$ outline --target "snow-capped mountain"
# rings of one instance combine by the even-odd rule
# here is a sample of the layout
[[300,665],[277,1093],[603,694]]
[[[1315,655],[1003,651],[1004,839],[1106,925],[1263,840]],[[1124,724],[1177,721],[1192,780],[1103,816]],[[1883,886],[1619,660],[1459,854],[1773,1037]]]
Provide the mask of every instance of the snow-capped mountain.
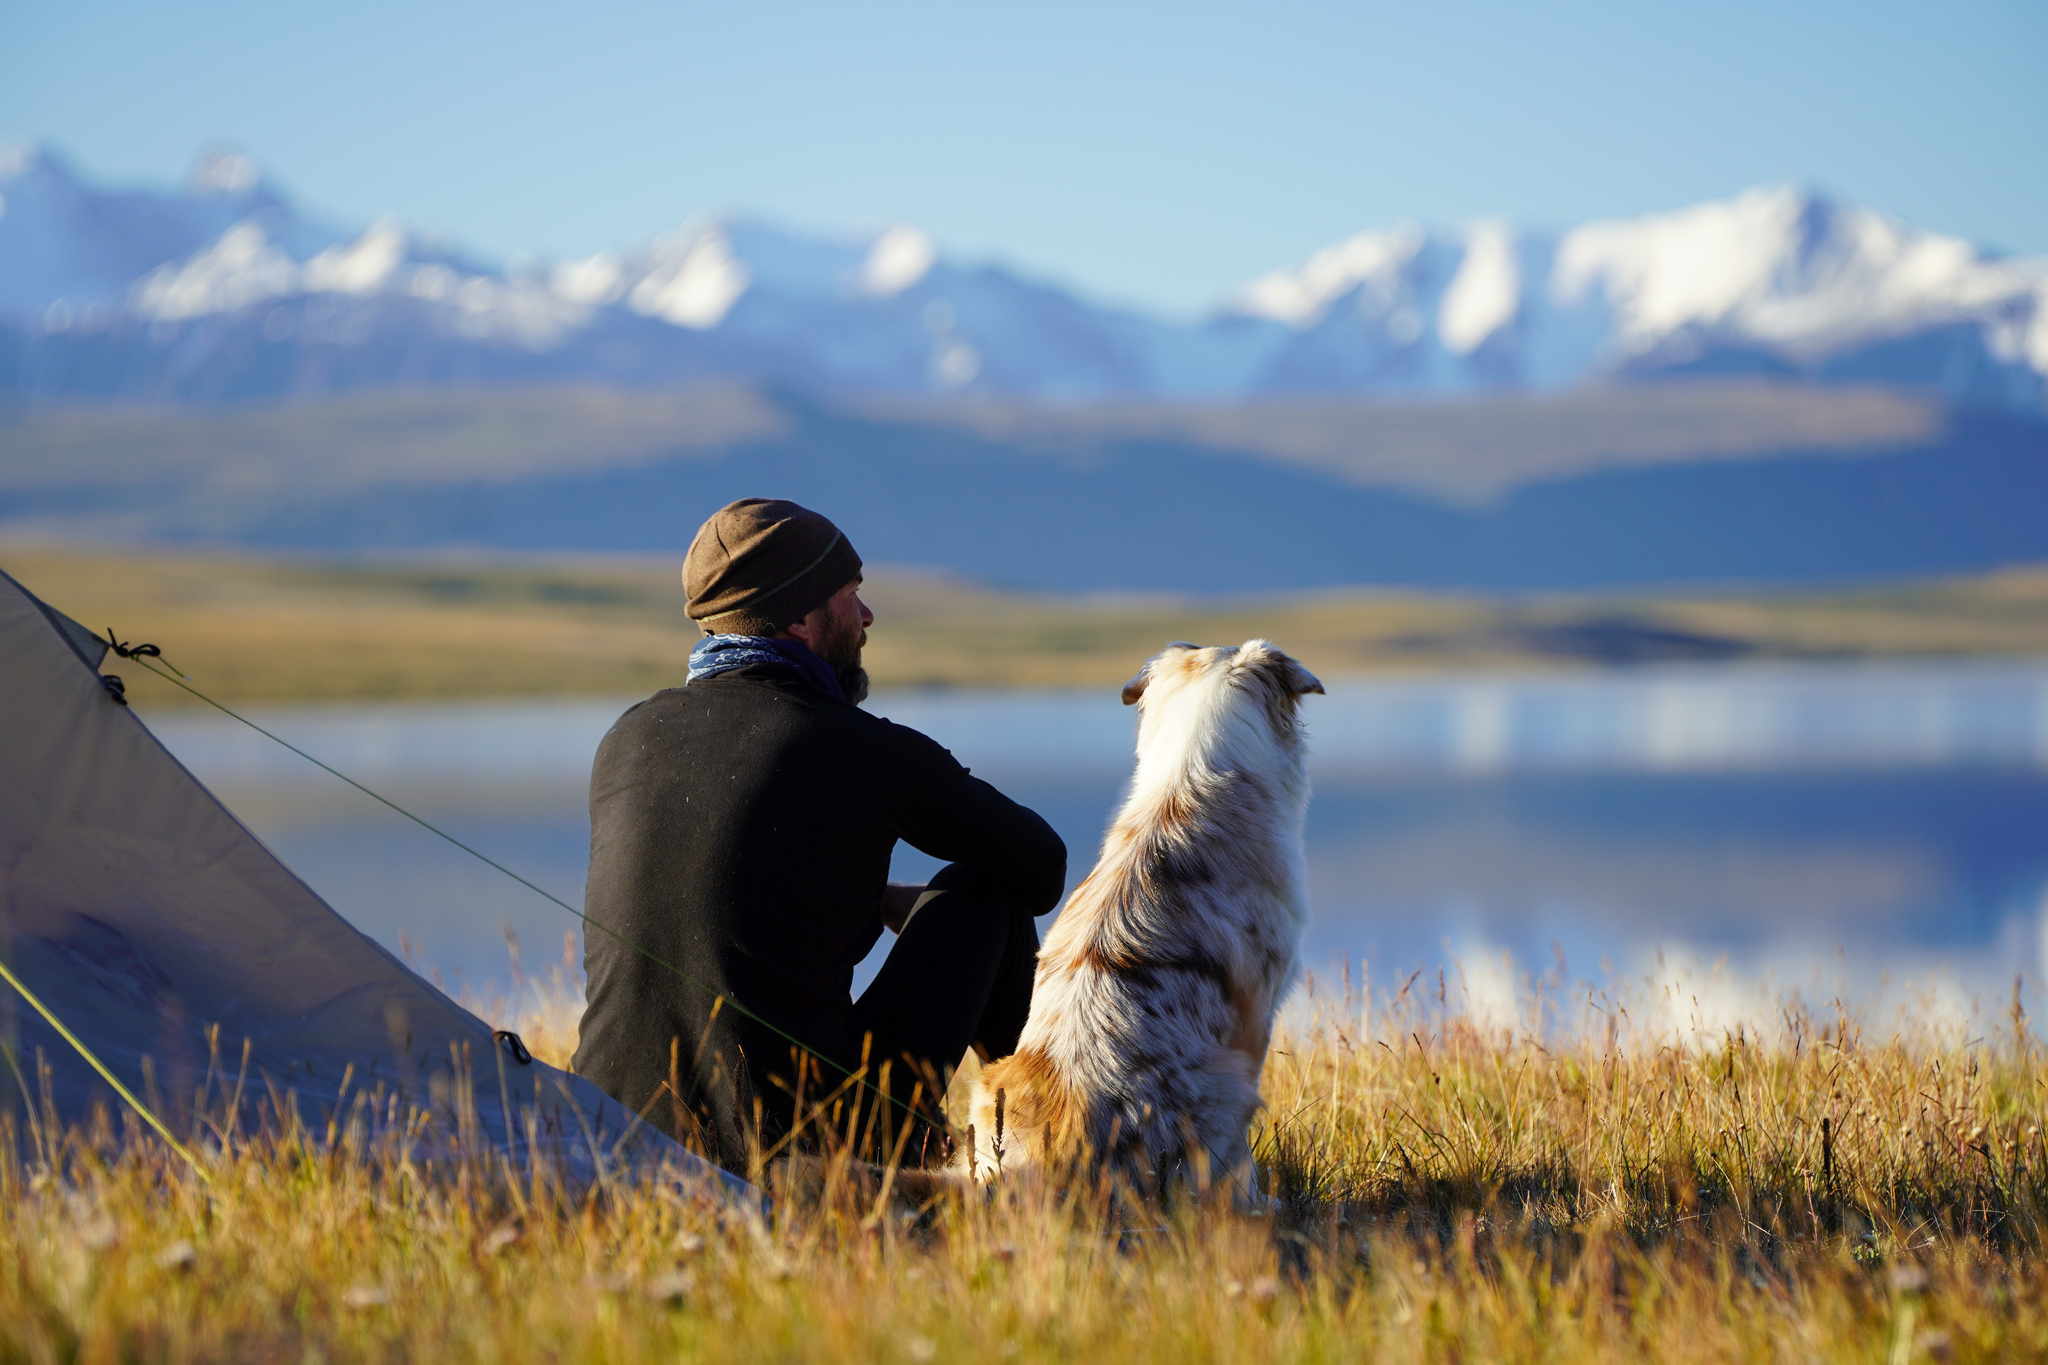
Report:
[[74,312],[85,307],[119,308],[133,284],[158,266],[202,251],[238,225],[248,224],[287,243],[302,256],[330,246],[340,235],[300,219],[263,178],[250,157],[225,151],[200,158],[183,193],[98,189],[85,182],[62,157],[32,143],[0,143],[0,315],[21,320],[60,304]]
[[1666,214],[1590,223],[1559,234],[1530,232],[1493,220],[1442,233],[1411,226],[1360,235],[1246,286],[1229,304],[1230,314],[1285,324],[1291,336],[1272,350],[1252,383],[1260,390],[1344,388],[1396,392],[1563,388],[1593,378],[1708,371],[1741,371],[1927,385],[2000,406],[2038,408],[2048,367],[2048,262],[1993,259],[1962,240],[1921,231],[1883,214],[1781,185]]
[[[1000,270],[945,261],[929,237],[908,225],[850,237],[805,236],[746,221],[705,219],[637,248],[495,271],[387,219],[350,238],[300,222],[243,159],[232,196],[215,189],[223,172],[210,160],[183,194],[101,194],[82,183],[60,159],[26,146],[0,159],[0,328],[0,388],[32,397],[139,396],[206,401],[401,382],[561,378],[647,384],[725,375],[808,387],[913,393],[973,390],[1065,396],[1152,391],[1169,327]],[[172,228],[117,233],[131,218]]]
[[243,155],[206,157],[182,193],[95,190],[52,153],[24,144],[0,151],[0,390],[28,398],[135,397],[201,401],[440,380],[573,379],[647,385],[722,375],[824,390],[1075,398],[1119,396],[1228,400],[1303,393],[1422,395],[1561,389],[1599,379],[1732,371],[1929,386],[1971,403],[2040,412],[2048,368],[2048,261],[2014,261],[1797,188],[1771,187],[1673,212],[1542,233],[1491,220],[1440,231],[1411,225],[1362,234],[1242,287],[1209,320],[1187,325],[1105,307],[999,267],[956,263],[914,226],[839,237],[801,235],[747,220],[704,219],[639,248],[497,270],[389,220],[351,236],[302,220]]

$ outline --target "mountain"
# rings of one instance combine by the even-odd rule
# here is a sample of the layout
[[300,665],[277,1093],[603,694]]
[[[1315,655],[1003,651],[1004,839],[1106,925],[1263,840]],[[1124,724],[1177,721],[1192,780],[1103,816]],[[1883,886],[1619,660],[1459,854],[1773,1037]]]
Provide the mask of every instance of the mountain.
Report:
[[129,295],[142,279],[167,263],[200,253],[241,224],[285,241],[302,256],[332,245],[340,235],[300,220],[247,156],[221,151],[200,158],[182,194],[143,190],[109,191],[91,187],[60,155],[32,144],[0,144],[0,299],[0,317],[65,326],[88,308],[110,315],[129,309]]
[[1746,374],[1921,386],[1973,404],[2039,411],[2048,367],[2048,260],[2000,260],[1956,238],[1927,233],[1881,213],[1780,185],[1670,213],[1590,223],[1559,234],[1526,231],[1496,220],[1438,233],[1411,226],[1360,235],[1244,287],[1225,315],[1283,323],[1290,331],[1251,381],[1257,392],[1350,390],[1387,393],[1554,390],[1589,380],[1707,374]]
[[31,404],[101,399],[210,403],[419,384],[573,381],[648,387],[729,378],[818,392],[1077,400],[1126,397],[1231,402],[1305,395],[1443,396],[1556,390],[1677,375],[1732,374],[1914,386],[1972,406],[2039,414],[2048,370],[2048,261],[2015,261],[1798,188],[1772,187],[1670,213],[1543,232],[1492,220],[1440,231],[1410,225],[1360,235],[1242,287],[1208,318],[1188,324],[1107,307],[998,266],[951,261],[927,235],[905,224],[862,235],[809,236],[742,219],[702,219],[648,244],[574,260],[497,269],[390,220],[349,235],[303,219],[245,156],[208,156],[181,192],[97,190],[51,151],[0,147],[0,395]]

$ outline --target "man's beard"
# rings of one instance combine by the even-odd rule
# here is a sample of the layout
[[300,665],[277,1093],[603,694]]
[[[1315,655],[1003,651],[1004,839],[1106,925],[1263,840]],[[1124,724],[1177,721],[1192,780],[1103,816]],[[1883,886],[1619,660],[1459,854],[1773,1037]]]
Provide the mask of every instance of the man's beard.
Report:
[[843,634],[835,631],[816,641],[816,652],[832,668],[846,701],[856,705],[862,703],[869,694],[869,677],[861,662],[866,638],[866,629],[856,624]]

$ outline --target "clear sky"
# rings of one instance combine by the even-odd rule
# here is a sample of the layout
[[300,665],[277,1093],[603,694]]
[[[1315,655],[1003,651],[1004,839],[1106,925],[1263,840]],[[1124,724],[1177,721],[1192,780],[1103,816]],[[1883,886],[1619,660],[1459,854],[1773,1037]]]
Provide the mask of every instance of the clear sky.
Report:
[[744,211],[815,229],[917,222],[957,255],[997,258],[1107,297],[1191,311],[1243,280],[1365,227],[1496,214],[1547,224],[1671,207],[1790,178],[2012,251],[2048,254],[2048,0],[1792,0],[1330,3],[1109,0],[642,3],[144,0],[0,0],[0,135],[31,136],[69,153],[96,179],[173,181],[203,145],[229,143],[253,152],[308,206],[346,224],[391,212],[491,255],[582,253],[639,240],[701,211]]

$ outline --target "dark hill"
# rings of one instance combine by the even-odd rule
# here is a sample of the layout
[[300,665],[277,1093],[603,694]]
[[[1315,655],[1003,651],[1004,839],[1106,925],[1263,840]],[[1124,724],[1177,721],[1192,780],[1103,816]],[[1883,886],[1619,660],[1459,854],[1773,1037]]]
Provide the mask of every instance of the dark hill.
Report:
[[46,416],[0,429],[0,530],[51,537],[218,543],[328,551],[476,547],[508,550],[678,552],[706,511],[739,495],[786,495],[830,511],[874,561],[930,565],[1012,587],[1229,593],[1371,583],[1514,590],[1707,583],[1799,584],[1962,572],[2048,558],[2048,424],[2021,417],[1847,405],[1854,394],[1788,410],[1778,389],[1671,389],[1663,420],[1636,391],[1563,411],[1524,399],[1487,408],[1267,410],[1267,423],[1178,408],[1114,414],[1054,408],[1029,421],[939,409],[873,409],[740,391],[627,397],[570,391],[366,398],[359,404],[178,417],[156,414]]

